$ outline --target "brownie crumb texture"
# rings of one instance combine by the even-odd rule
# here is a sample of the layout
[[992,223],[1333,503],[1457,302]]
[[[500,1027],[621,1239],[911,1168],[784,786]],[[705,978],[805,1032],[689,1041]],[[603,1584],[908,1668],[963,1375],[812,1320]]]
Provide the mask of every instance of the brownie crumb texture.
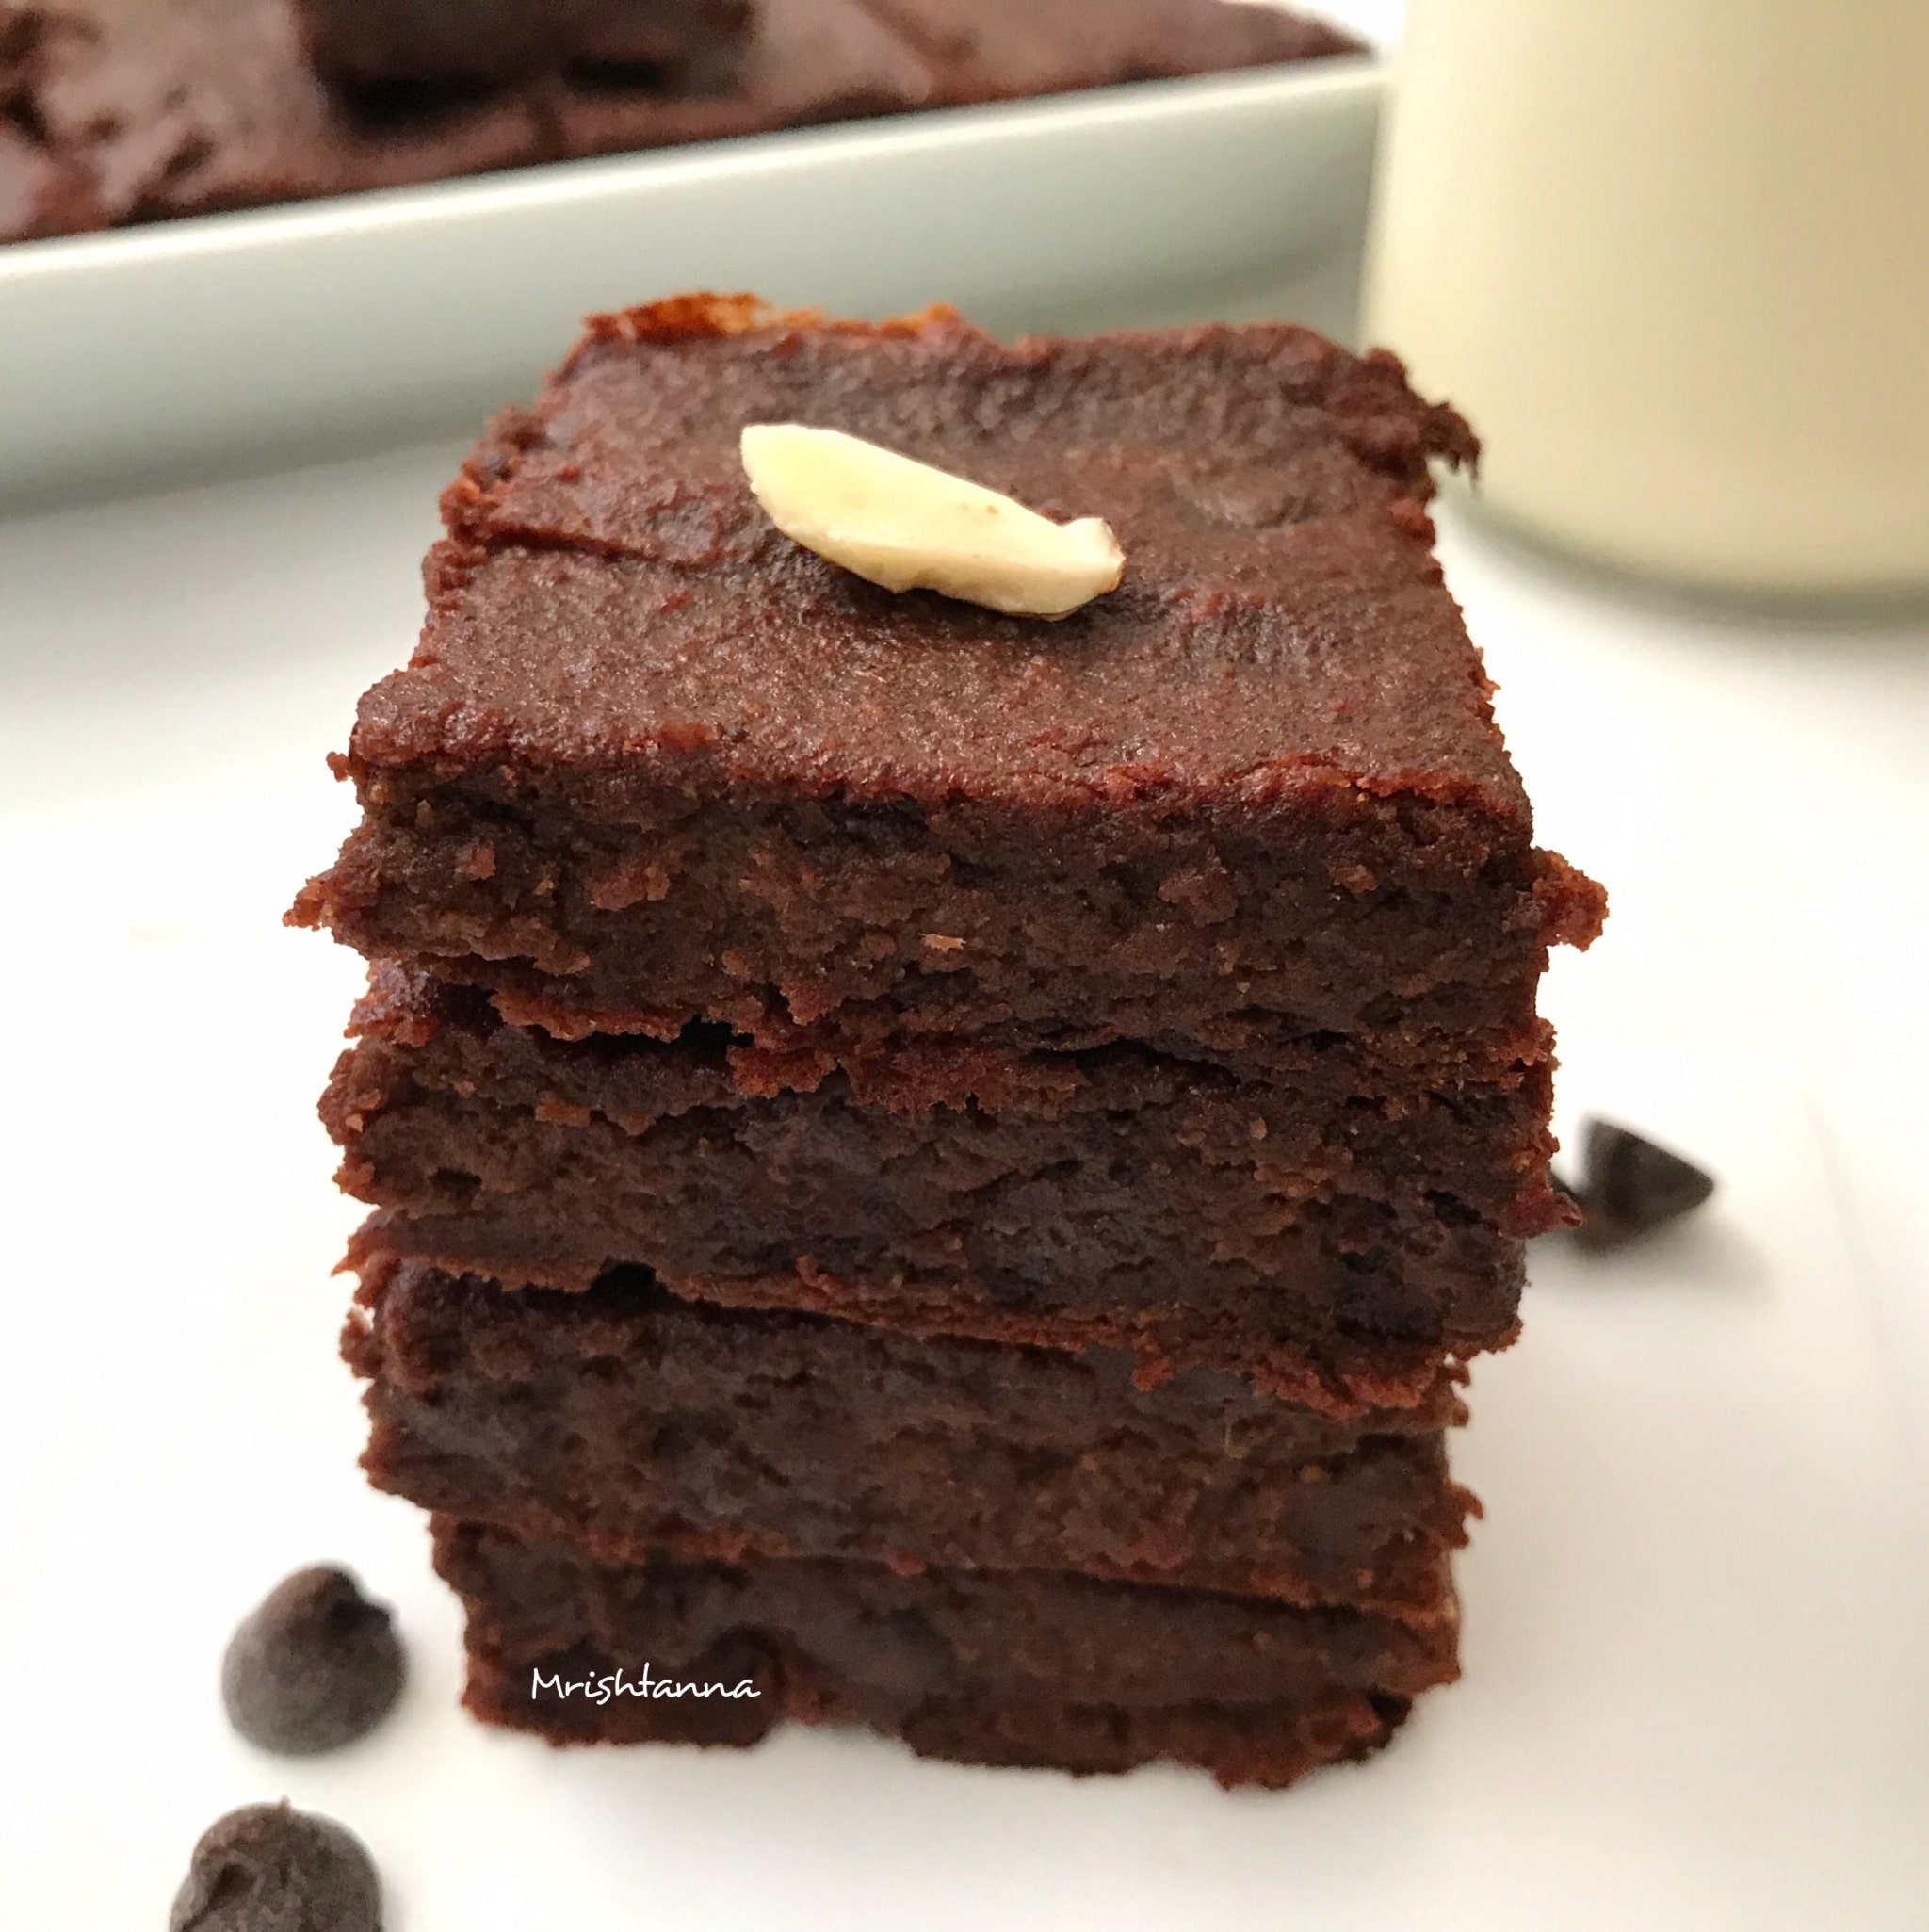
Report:
[[[437,1566],[469,1610],[469,1706],[478,1716],[565,1744],[669,1742],[745,1746],[782,1722],[863,1724],[926,1755],[982,1763],[1114,1774],[1162,1758],[1211,1771],[1224,1784],[1283,1785],[1322,1763],[1361,1755],[1386,1741],[1417,1694],[1458,1676],[1454,1623],[1420,1626],[1349,1611],[1310,1611],[1205,1592],[1148,1590],[1055,1572],[895,1572],[887,1567],[802,1561],[602,1563],[570,1545],[517,1538],[491,1527],[442,1518],[435,1523]],[[670,1683],[745,1685],[745,1697],[663,1697],[634,1680],[644,1659]]]

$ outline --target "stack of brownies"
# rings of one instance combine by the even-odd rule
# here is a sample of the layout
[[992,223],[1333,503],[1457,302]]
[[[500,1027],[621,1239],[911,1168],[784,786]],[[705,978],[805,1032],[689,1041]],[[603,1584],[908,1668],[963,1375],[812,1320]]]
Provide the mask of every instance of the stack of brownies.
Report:
[[[1000,346],[946,314],[864,326],[698,297],[600,318],[532,411],[499,417],[446,497],[420,649],[365,698],[347,757],[365,819],[290,917],[329,927],[375,964],[324,1108],[349,1190],[377,1207],[351,1256],[363,1280],[348,1352],[369,1387],[371,1476],[433,1512],[436,1565],[467,1604],[470,1708],[551,1738],[754,1742],[781,1718],[864,1722],[940,1757],[1107,1771],[1165,1757],[1264,1784],[1374,1746],[1457,1663],[1451,1561],[1472,1502],[1446,1467],[1465,1357],[1513,1339],[1526,1238],[1563,1218],[1548,1181],[1549,1037],[1534,1005],[1550,942],[1594,936],[1600,891],[1532,842],[1529,806],[1490,717],[1487,684],[1431,552],[1429,458],[1471,459],[1467,426],[1412,395],[1398,365],[1282,325]],[[780,535],[749,490],[738,431],[763,421],[835,427],[1005,493],[1056,519],[1104,516],[1127,557],[1121,587],[1057,624],[870,585]]]

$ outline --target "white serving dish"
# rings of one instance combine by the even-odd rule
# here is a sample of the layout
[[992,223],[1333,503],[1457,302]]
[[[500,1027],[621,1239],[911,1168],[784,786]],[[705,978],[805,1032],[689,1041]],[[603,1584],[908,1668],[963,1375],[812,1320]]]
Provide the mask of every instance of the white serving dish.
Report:
[[1253,304],[1358,242],[1369,184],[1383,70],[1361,57],[1131,87],[1001,106],[947,111],[546,168],[90,236],[0,247],[0,504],[167,482],[226,463],[399,441],[474,421],[506,398],[528,394],[589,312],[689,288],[752,289],[778,302],[883,315],[948,300],[997,332],[1079,328]]
[[[65,1932],[158,1926],[195,1836],[228,1806],[282,1795],[350,1822],[381,1859],[398,1932],[1916,1932],[1929,1893],[1929,1527],[1922,1494],[1929,1333],[1920,1195],[1929,1058],[1919,1017],[1929,816],[1929,629],[1712,621],[1613,595],[1445,524],[1448,576],[1483,645],[1544,836],[1611,885],[1609,934],[1549,980],[1565,1105],[1622,1116],[1708,1161],[1723,1188],[1701,1220],[1594,1265],[1556,1243],[1535,1253],[1522,1341],[1476,1369],[1459,1469],[1488,1507],[1462,1561],[1467,1677],[1425,1701],[1386,1757],[1278,1794],[1231,1794],[1170,1768],[1095,1781],[929,1764],[874,1738],[791,1732],[749,1754],[657,1749],[566,1753],[477,1728],[457,1710],[458,1628],[414,1511],[365,1486],[356,1389],[333,1352],[349,1288],[330,1271],[356,1217],[312,1110],[361,975],[346,952],[279,919],[300,877],[331,856],[350,804],[322,767],[365,685],[406,657],[421,613],[417,563],[460,446],[450,445],[0,525],[0,870],[11,924],[0,959],[8,1104],[0,1111],[0,1225],[7,1232],[6,1398],[0,1411],[0,1927]],[[339,1758],[268,1761],[227,1731],[215,1696],[219,1653],[236,1616],[288,1567],[345,1559],[398,1609],[416,1675],[394,1722]]]

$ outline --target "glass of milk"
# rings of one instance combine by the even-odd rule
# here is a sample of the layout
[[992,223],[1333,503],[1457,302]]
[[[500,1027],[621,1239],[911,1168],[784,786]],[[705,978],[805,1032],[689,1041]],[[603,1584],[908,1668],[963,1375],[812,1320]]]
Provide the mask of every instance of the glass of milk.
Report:
[[1489,508],[1534,535],[1608,564],[1697,584],[1758,593],[1878,593],[1929,585],[1929,0],[1412,0],[1391,117],[1383,138],[1367,297],[1367,336],[1405,357],[1419,390],[1455,403],[1483,438],[1480,493]]

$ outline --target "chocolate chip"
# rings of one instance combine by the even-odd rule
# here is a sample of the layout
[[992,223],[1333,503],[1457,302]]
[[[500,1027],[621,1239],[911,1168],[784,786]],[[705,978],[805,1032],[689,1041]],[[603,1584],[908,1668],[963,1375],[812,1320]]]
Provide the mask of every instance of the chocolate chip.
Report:
[[207,1829],[195,1846],[188,1874],[173,1900],[168,1932],[381,1932],[381,1890],[373,1861],[358,1838],[332,1820],[298,1811],[285,1802],[251,1805],[227,1813]]
[[1586,1247],[1600,1249],[1617,1246],[1698,1208],[1710,1198],[1716,1187],[1712,1177],[1685,1159],[1624,1128],[1591,1119],[1582,1128],[1583,1179],[1578,1188],[1561,1187],[1577,1200],[1584,1216],[1575,1237]]
[[223,1657],[220,1690],[229,1719],[240,1735],[265,1749],[285,1755],[311,1755],[334,1749],[369,1732],[394,1705],[405,1677],[404,1657],[387,1609],[365,1599],[354,1578],[342,1568],[322,1566],[299,1570],[280,1583],[235,1632]]

